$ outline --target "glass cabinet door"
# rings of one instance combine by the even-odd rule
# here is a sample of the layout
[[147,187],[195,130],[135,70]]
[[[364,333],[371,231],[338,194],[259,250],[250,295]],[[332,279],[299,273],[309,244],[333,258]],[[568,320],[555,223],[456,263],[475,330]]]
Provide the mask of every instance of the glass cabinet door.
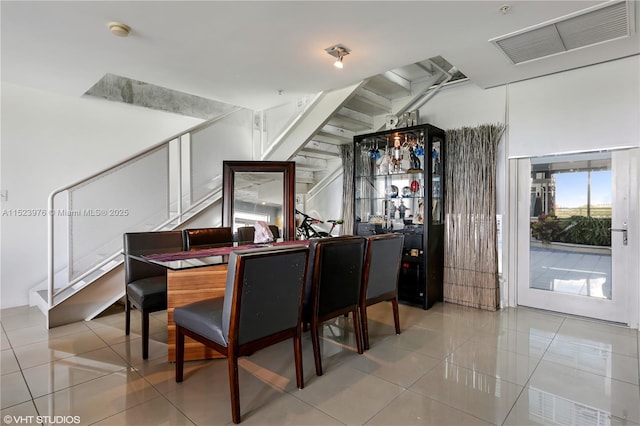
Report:
[[442,177],[443,167],[442,148],[443,144],[442,140],[438,138],[434,138],[432,143],[431,152],[431,189],[432,187],[431,196],[432,200],[431,215],[431,220],[433,224],[443,224],[444,222],[443,189],[443,182]]
[[386,230],[398,230],[409,224],[423,224],[425,219],[425,173],[423,168],[425,164],[424,131],[395,131],[384,134],[363,138],[355,147],[356,162],[355,173],[355,209],[356,221],[380,226]]
[[354,136],[355,169],[354,174],[355,206],[354,211],[357,234],[363,236],[393,232],[404,234],[403,254],[398,282],[398,296],[400,300],[419,305],[426,309],[443,299],[444,237],[445,163],[445,131],[429,124],[415,126]]

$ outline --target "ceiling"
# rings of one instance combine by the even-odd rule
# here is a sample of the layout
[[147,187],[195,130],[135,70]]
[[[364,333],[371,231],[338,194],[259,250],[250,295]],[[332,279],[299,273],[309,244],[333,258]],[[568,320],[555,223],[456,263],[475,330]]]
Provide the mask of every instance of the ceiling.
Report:
[[[514,66],[489,40],[604,3],[600,1],[404,1],[136,1],[3,1],[1,5],[1,69],[3,82],[79,97],[107,73],[118,75],[199,96],[253,109],[264,109],[298,97],[348,85],[378,74],[432,57],[441,56],[481,87],[486,88],[640,53],[640,38],[637,30],[629,37]],[[344,59],[344,70],[336,69],[325,49],[337,43],[347,46],[353,52]],[[120,21],[133,28],[128,38],[113,36],[106,27],[109,21]],[[633,10],[636,26],[639,22],[640,4],[635,0]],[[511,7],[505,14],[500,7],[506,4]]]

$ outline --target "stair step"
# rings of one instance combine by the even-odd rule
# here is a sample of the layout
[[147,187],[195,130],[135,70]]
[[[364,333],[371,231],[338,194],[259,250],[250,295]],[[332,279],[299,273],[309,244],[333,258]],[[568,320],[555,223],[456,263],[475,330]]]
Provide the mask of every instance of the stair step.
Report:
[[81,280],[72,286],[71,285],[71,289],[75,290],[79,290],[81,288],[85,285],[87,284],[87,282],[83,280]]
[[120,264],[120,262],[115,260],[111,260],[111,261],[102,266],[100,269],[101,270],[105,272],[107,272],[114,268],[115,267]]

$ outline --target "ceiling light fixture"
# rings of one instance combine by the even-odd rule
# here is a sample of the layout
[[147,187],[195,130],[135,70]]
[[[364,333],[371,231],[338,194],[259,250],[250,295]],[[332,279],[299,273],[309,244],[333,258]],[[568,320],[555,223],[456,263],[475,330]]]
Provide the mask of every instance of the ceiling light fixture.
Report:
[[503,13],[503,14],[507,14],[510,10],[512,5],[506,4],[499,6],[499,11]]
[[336,60],[334,63],[334,67],[342,69],[343,67],[343,57],[351,53],[351,50],[343,45],[339,44],[325,49],[328,54],[336,58]]
[[127,37],[132,29],[127,25],[119,22],[109,22],[108,27],[112,34],[121,37]]

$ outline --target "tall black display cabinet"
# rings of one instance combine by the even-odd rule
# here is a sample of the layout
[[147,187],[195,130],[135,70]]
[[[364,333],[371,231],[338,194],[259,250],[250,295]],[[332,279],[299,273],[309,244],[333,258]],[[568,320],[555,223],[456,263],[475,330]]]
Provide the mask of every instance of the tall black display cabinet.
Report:
[[399,299],[429,309],[435,302],[443,300],[444,218],[444,181],[445,131],[428,124],[414,126],[354,136],[354,191],[355,195],[354,212],[357,234],[364,236],[375,234],[395,232],[404,234],[405,239],[398,291]]

